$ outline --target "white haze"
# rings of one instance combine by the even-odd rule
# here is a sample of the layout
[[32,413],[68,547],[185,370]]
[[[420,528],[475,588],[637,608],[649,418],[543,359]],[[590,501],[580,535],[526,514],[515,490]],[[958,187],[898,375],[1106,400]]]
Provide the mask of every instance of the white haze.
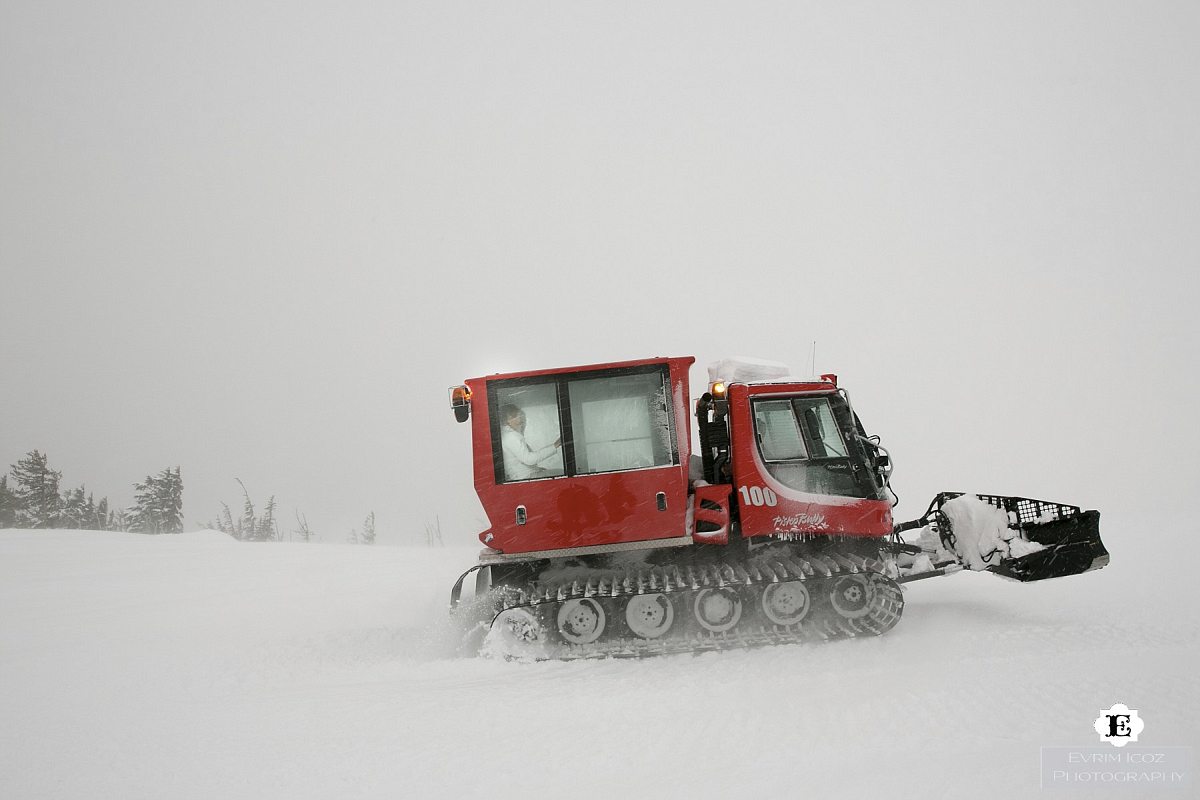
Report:
[[286,523],[296,507],[330,540],[376,511],[383,543],[421,543],[425,524],[439,514],[448,543],[470,545],[483,522],[469,476],[469,435],[447,409],[445,388],[481,373],[662,355],[763,356],[807,371],[811,341],[817,340],[817,370],[838,372],[867,424],[895,454],[901,518],[915,516],[938,489],[1027,494],[1113,511],[1185,507],[1196,478],[1197,267],[1200,248],[1200,6],[1186,2],[483,4],[56,3],[9,0],[0,12],[0,464],[39,447],[73,484],[128,504],[133,481],[169,465],[182,465],[189,528],[239,500],[238,476],[260,502],[275,492]]

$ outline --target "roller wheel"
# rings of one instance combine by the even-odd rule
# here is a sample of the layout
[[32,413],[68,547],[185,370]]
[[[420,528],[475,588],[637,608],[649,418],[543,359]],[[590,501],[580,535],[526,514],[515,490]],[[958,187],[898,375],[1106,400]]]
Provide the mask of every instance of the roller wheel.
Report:
[[597,601],[591,598],[571,599],[563,603],[558,612],[557,619],[559,633],[568,642],[574,644],[589,644],[599,639],[605,629],[606,617],[604,609]]
[[630,630],[637,636],[644,639],[653,639],[663,635],[670,629],[674,619],[674,610],[671,601],[666,595],[660,593],[631,596],[626,606],[626,621]]
[[864,616],[869,612],[874,588],[864,575],[852,575],[840,578],[835,582],[830,597],[831,603],[835,611],[845,619],[856,619]]
[[492,627],[499,629],[504,637],[512,643],[528,644],[538,642],[542,635],[542,627],[533,613],[525,608],[511,608],[501,613]]
[[698,592],[694,605],[694,614],[697,621],[705,630],[715,633],[725,632],[733,628],[741,618],[742,610],[741,599],[736,592],[728,588],[713,589],[707,588]]
[[769,584],[763,591],[761,603],[764,614],[773,624],[786,627],[798,624],[807,616],[811,607],[811,598],[807,587],[802,581],[788,581],[786,582]]

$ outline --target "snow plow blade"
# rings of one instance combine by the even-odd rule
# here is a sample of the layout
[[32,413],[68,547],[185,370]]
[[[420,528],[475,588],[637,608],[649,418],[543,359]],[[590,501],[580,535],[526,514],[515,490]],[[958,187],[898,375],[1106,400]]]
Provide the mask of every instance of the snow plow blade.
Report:
[[1101,568],[1109,563],[1109,555],[1099,535],[1099,512],[1053,502],[1016,497],[945,492],[936,496],[922,518],[896,526],[896,533],[921,528],[920,549],[935,569],[911,571],[907,577],[912,580],[934,573],[945,574],[957,568],[988,571],[1007,578],[1027,582],[1070,576]]
[[1025,530],[1029,540],[1046,545],[1046,549],[1021,557],[1006,560],[988,569],[996,574],[1022,581],[1033,581],[1078,574],[1103,567],[1109,562],[1109,555],[1099,536],[1099,512],[1092,510],[1067,519],[1034,525]]

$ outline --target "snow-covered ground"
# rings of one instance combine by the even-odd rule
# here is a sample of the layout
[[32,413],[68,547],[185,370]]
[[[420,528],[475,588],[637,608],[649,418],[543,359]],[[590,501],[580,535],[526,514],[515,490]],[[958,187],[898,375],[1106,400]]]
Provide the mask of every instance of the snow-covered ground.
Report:
[[[1091,722],[1115,701],[1139,709],[1146,723],[1139,745],[1196,745],[1200,726],[1200,640],[1193,580],[1196,526],[1104,518],[1101,528],[1114,562],[1100,573],[1024,586],[986,575],[962,574],[910,584],[904,620],[882,639],[644,660],[524,664],[457,658],[444,609],[449,586],[476,555],[472,549],[238,543],[212,532],[157,537],[91,532],[0,532],[0,798],[689,797],[1027,797],[1039,794],[1039,747],[1100,744]],[[1103,796],[1147,796],[1114,789]]]

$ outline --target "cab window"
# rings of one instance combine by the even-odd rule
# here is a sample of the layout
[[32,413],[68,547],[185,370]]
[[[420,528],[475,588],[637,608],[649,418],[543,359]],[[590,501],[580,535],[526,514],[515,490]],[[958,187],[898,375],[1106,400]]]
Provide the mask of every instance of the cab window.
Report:
[[754,405],[756,429],[763,456],[768,461],[773,461],[808,458],[808,456],[790,400],[761,401]]
[[656,371],[648,374],[630,374],[596,378],[582,378],[568,381],[575,474],[585,474],[671,465],[673,459],[670,415],[663,375]]
[[836,423],[828,400],[824,398],[799,398],[793,401],[797,418],[802,424],[808,439],[812,444],[812,455],[816,458],[844,458],[848,456],[846,444]]
[[539,382],[497,387],[494,397],[493,425],[494,439],[498,453],[498,482],[509,482],[562,476],[566,473],[562,448],[555,444],[561,436],[557,382]]
[[489,383],[489,404],[496,482],[503,483],[668,466],[680,463],[675,444],[669,370],[665,365],[631,369],[579,372],[543,378],[515,378]]

